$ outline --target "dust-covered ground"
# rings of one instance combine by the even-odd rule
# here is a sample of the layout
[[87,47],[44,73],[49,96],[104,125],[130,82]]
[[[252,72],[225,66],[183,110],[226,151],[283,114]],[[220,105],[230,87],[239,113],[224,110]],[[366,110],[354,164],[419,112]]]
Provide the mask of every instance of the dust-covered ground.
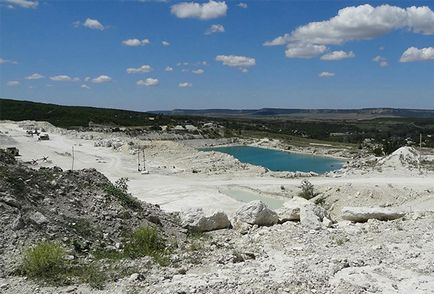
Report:
[[[434,293],[434,243],[433,239],[434,211],[434,192],[433,151],[404,148],[385,158],[364,156],[350,161],[343,170],[322,175],[270,172],[263,168],[241,163],[231,156],[215,152],[202,152],[181,141],[141,140],[117,134],[90,133],[62,130],[45,123],[23,122],[1,122],[0,147],[16,146],[21,152],[20,160],[35,168],[58,166],[65,170],[72,168],[72,150],[74,146],[74,169],[95,168],[113,181],[122,177],[129,177],[129,191],[140,200],[159,205],[164,211],[181,211],[193,208],[203,208],[207,211],[221,209],[231,217],[243,203],[230,196],[245,191],[263,198],[285,202],[298,194],[301,181],[307,177],[319,195],[312,199],[328,211],[334,224],[327,228],[312,230],[297,222],[287,222],[269,227],[250,226],[247,230],[226,229],[207,233],[193,240],[188,241],[171,256],[172,263],[166,267],[135,264],[137,270],[132,276],[108,284],[104,290],[96,290],[84,285],[56,288],[44,287],[20,277],[4,277],[0,279],[0,290],[9,293],[57,293],[61,292],[84,293],[317,293]],[[405,217],[391,221],[370,220],[364,223],[353,223],[342,220],[341,209],[347,206],[386,207],[405,212]],[[43,126],[51,138],[47,141],[38,141],[36,137],[28,136],[24,130]],[[138,149],[145,150],[147,175],[137,172]],[[347,154],[338,149],[335,154],[340,157]],[[282,146],[274,144],[261,144],[273,148]],[[197,142],[196,146],[203,146],[205,142]],[[321,153],[334,154],[329,150]]]

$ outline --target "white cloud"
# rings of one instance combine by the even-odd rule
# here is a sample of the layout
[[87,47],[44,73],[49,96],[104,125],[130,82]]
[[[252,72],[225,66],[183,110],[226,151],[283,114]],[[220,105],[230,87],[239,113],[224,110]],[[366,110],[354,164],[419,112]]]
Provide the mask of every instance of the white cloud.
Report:
[[37,8],[38,4],[39,4],[38,1],[22,0],[5,0],[4,2],[9,4],[13,6],[11,7],[18,6],[24,8]]
[[198,69],[191,71],[195,74],[198,74],[199,75],[204,73],[205,71],[202,69]]
[[150,44],[150,43],[149,39],[144,39],[140,40],[136,38],[131,38],[133,39],[129,39],[122,41],[122,44],[133,47],[142,46]]
[[225,29],[223,25],[219,24],[214,24],[210,26],[205,33],[205,34],[209,35],[210,34],[217,33],[221,33],[225,32]]
[[80,87],[84,89],[91,89],[88,85],[84,84],[83,83]]
[[9,86],[16,86],[20,85],[20,82],[18,81],[8,81],[7,84]]
[[379,64],[379,66],[384,67],[388,66],[388,62],[387,59],[381,56],[377,56],[372,59],[372,61],[373,61]]
[[185,88],[192,87],[192,83],[186,82],[181,82],[183,83],[179,83],[178,86],[181,88]]
[[248,5],[245,3],[239,3],[237,6],[241,8],[245,8],[244,9],[248,8]]
[[419,49],[415,47],[411,47],[406,50],[403,53],[399,61],[403,63],[407,62],[422,61],[434,60],[434,47],[430,47],[424,48]]
[[147,79],[140,80],[136,82],[137,85],[144,86],[148,87],[155,86],[159,85],[159,80],[154,78],[145,78]]
[[177,4],[171,6],[171,13],[175,15],[176,17],[181,18],[193,18],[205,20],[212,19],[225,16],[228,8],[225,2],[220,2],[211,0],[207,3],[201,3],[203,4],[192,2],[184,2]]
[[167,66],[165,69],[165,71],[169,72],[173,71],[173,67]]
[[67,75],[55,75],[57,76],[52,76],[51,75],[50,80],[55,81],[79,81],[79,78],[75,77],[73,78]]
[[327,49],[327,47],[323,45],[305,44],[297,43],[293,43],[295,44],[289,44],[285,52],[286,57],[291,58],[311,58],[319,55],[324,53]]
[[170,46],[170,43],[167,41],[163,41],[160,43],[164,46]]
[[[290,34],[286,34],[264,43],[265,46],[287,45],[293,48],[315,46],[340,45],[346,42],[354,40],[366,40],[375,38],[396,30],[403,29],[407,29],[413,32],[428,35],[434,35],[434,13],[428,6],[403,8],[389,5],[382,5],[374,7],[368,4],[348,7],[339,10],[337,15],[328,20],[308,23],[293,30]],[[300,57],[296,54],[287,54],[288,57]],[[306,58],[306,55],[302,53],[300,56]]]
[[30,80],[36,80],[44,78],[44,76],[38,73],[33,73],[32,75],[25,77],[25,79]]
[[87,82],[91,80],[91,77],[87,76],[89,77],[85,77],[84,81]]
[[335,75],[335,73],[331,72],[330,72],[324,71],[326,72],[322,72],[317,76],[326,78],[330,77],[334,77]]
[[216,57],[216,61],[219,61],[223,63],[223,65],[229,66],[232,67],[244,68],[249,67],[256,65],[256,60],[253,58],[244,56],[228,55],[219,55],[217,56]]
[[332,51],[334,52],[330,52],[320,57],[322,58],[319,59],[323,60],[332,61],[346,59],[355,57],[355,54],[351,51],[347,52],[343,51]]
[[290,34],[284,34],[283,36],[279,36],[274,39],[270,41],[267,41],[262,44],[265,46],[278,46],[287,44],[290,40]]
[[105,28],[98,20],[94,19],[87,18],[83,24],[83,26],[89,28],[89,29],[100,30],[104,30]]
[[104,83],[109,82],[113,79],[112,78],[106,75],[101,75],[93,79],[92,80],[93,83]]
[[125,71],[130,74],[145,73],[152,71],[152,67],[149,65],[143,65],[137,68],[129,68]]
[[13,60],[9,60],[1,58],[0,59],[0,64],[17,64],[17,62]]

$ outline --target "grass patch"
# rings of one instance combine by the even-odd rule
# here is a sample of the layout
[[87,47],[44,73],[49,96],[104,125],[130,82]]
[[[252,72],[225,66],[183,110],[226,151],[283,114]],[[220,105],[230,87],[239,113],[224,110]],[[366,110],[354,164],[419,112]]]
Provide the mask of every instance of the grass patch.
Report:
[[158,233],[157,229],[153,227],[148,226],[139,228],[133,232],[128,242],[125,247],[125,255],[132,259],[146,256],[150,256],[154,258],[160,265],[165,265],[167,262],[166,258],[167,252],[164,240]]
[[56,279],[59,275],[65,271],[66,267],[65,256],[65,252],[63,248],[60,244],[53,242],[42,242],[33,247],[29,248],[24,251],[23,258],[23,271],[28,277],[35,278]]

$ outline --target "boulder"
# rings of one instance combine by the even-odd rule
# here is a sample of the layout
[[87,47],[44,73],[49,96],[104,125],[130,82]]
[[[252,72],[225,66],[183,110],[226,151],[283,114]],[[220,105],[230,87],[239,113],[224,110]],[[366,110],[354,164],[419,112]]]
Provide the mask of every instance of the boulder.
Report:
[[190,209],[181,213],[180,215],[181,221],[181,226],[185,228],[199,232],[204,232],[216,230],[221,229],[230,228],[231,224],[226,214],[222,211],[215,211],[207,214],[201,209]]
[[371,219],[375,219],[385,221],[390,220],[394,220],[402,217],[406,214],[403,212],[388,208],[376,207],[344,207],[342,210],[342,219],[347,220],[354,222],[365,222]]
[[303,198],[299,197],[293,197],[293,198],[289,200],[284,203],[282,208],[277,209],[276,211],[279,217],[279,223],[283,223],[287,221],[300,221],[300,213],[301,207],[305,206],[306,205],[312,204],[311,202]]
[[308,228],[317,230],[322,228],[324,219],[327,218],[325,209],[312,203],[308,203],[310,204],[305,205],[300,208],[300,222],[303,226]]
[[43,215],[43,214],[38,211],[35,212],[29,216],[29,220],[39,226],[43,225],[44,224],[48,223],[48,221],[47,217]]
[[243,222],[253,225],[266,226],[270,226],[278,223],[279,219],[277,213],[270,209],[260,200],[255,200],[257,201],[252,201],[242,206],[236,211],[235,216],[236,221]]

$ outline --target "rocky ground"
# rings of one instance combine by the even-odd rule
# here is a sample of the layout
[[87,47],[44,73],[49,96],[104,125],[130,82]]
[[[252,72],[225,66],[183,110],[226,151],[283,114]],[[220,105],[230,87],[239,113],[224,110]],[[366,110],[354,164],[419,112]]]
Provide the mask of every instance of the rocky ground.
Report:
[[[423,155],[411,148],[404,148],[385,158],[363,156],[350,161],[346,169],[328,175],[309,177],[318,195],[309,200],[294,197],[300,192],[300,178],[287,178],[283,175],[268,172],[262,168],[242,164],[229,156],[195,150],[193,146],[215,143],[202,141],[185,145],[175,142],[146,141],[120,136],[71,132],[53,128],[51,141],[39,143],[38,148],[50,155],[51,162],[41,162],[37,166],[15,162],[11,157],[0,156],[0,225],[4,228],[0,233],[0,293],[315,293],[434,293],[434,186],[432,150],[424,150]],[[95,249],[105,248],[121,253],[128,242],[124,232],[148,225],[158,228],[170,248],[164,265],[151,257],[112,259],[109,255],[97,261],[98,267],[109,274],[103,289],[97,289],[88,283],[74,281],[68,285],[56,286],[22,276],[19,271],[23,249],[41,240],[57,240],[67,249],[68,259],[86,263],[95,261]],[[257,202],[244,204],[214,193],[215,187],[224,187],[229,184],[248,188],[259,193],[286,201],[283,208],[274,211]],[[129,183],[133,195],[181,212],[169,214],[155,205],[144,202],[136,206],[137,200],[126,201],[113,195],[107,187],[114,187],[105,176],[113,180],[125,175],[132,178]],[[0,137],[2,145],[17,144],[23,152],[22,163],[36,155],[31,139],[20,135],[15,126],[8,124],[9,134]],[[150,176],[137,176],[129,165],[137,160],[133,146],[141,146],[148,151]],[[69,149],[72,144],[78,151],[77,171],[67,170],[70,163]],[[222,208],[224,212],[209,213],[210,209],[192,211],[192,207]],[[80,169],[94,164],[103,174],[93,169]],[[261,146],[275,148],[268,142],[262,142]],[[57,163],[66,170],[54,167]]]

